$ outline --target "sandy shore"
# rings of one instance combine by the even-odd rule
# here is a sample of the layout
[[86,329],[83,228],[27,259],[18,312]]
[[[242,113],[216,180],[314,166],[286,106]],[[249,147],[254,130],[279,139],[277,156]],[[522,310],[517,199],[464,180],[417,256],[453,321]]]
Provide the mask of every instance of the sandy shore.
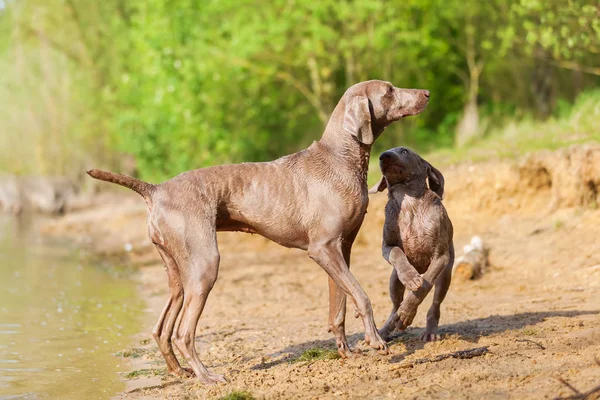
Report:
[[[191,379],[178,379],[164,375],[164,363],[150,334],[166,298],[166,274],[146,236],[144,203],[135,195],[119,196],[116,202],[58,219],[45,227],[46,234],[69,236],[101,258],[139,266],[140,290],[147,304],[139,345],[127,353],[133,367],[123,399],[186,398],[218,398],[235,391],[248,392],[256,398],[279,399],[302,398],[478,398],[551,398],[573,394],[558,378],[563,378],[582,392],[600,384],[600,367],[593,359],[600,356],[600,212],[592,203],[572,204],[565,200],[570,194],[551,186],[536,186],[523,164],[493,162],[475,165],[463,165],[444,169],[447,183],[446,205],[455,227],[455,243],[458,254],[473,235],[479,235],[491,249],[491,266],[481,279],[466,282],[455,279],[442,308],[441,341],[426,344],[417,339],[423,329],[430,298],[421,306],[413,327],[393,339],[388,357],[366,349],[363,356],[347,360],[333,359],[296,361],[308,348],[335,349],[335,344],[327,328],[327,279],[325,273],[301,251],[282,248],[260,237],[242,234],[220,234],[221,272],[198,327],[196,342],[203,360],[210,369],[225,374],[230,383],[206,387]],[[385,195],[374,195],[353,253],[352,270],[371,298],[378,326],[385,320],[391,307],[387,287],[390,268],[379,255]],[[450,358],[437,362],[428,362],[404,368],[405,362],[487,345],[489,353],[469,359]],[[348,313],[347,330],[352,344],[359,344],[363,336],[361,324]]]

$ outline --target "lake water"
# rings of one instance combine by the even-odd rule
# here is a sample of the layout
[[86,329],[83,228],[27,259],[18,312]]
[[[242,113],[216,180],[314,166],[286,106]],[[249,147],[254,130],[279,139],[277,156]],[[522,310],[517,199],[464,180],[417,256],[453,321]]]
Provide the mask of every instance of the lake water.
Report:
[[138,298],[134,282],[111,268],[103,268],[87,263],[76,251],[65,246],[42,241],[36,233],[35,222],[0,216],[0,399],[109,399],[125,388],[118,373],[126,368],[126,361],[116,356],[116,352],[132,345],[132,335],[138,332],[142,304]]

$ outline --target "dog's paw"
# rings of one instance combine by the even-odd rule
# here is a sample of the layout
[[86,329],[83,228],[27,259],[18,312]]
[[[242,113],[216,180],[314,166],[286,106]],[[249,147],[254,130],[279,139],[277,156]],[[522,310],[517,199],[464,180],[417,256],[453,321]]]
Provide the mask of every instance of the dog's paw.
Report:
[[364,354],[363,352],[360,348],[357,347],[353,348],[349,348],[343,351],[339,349],[338,348],[338,352],[343,359],[360,357],[365,355]]
[[420,340],[427,342],[432,342],[441,340],[441,336],[437,334],[434,334],[425,332],[420,336]]
[[397,322],[397,329],[402,331],[409,327],[412,323],[417,311],[417,307],[405,307],[401,306],[398,314],[399,318]]
[[387,342],[389,341],[389,337],[391,333],[389,330],[385,329],[382,329],[378,331],[379,334],[383,341]]
[[198,380],[202,383],[206,385],[214,385],[220,383],[227,383],[227,381],[224,376],[224,375],[207,372],[206,374],[203,374],[198,377]]
[[384,341],[388,342],[391,334],[394,330],[396,327],[398,319],[398,316],[395,312],[388,320],[384,325],[378,332],[380,336]]
[[411,266],[409,268],[405,268],[397,271],[398,277],[400,281],[408,290],[412,291],[416,291],[422,287],[424,283],[423,277]]
[[413,277],[412,277],[404,283],[404,285],[408,290],[412,291],[416,291],[422,287],[424,281],[422,277],[418,274],[417,274]]
[[351,358],[362,355],[362,353],[361,349],[357,348],[350,348],[348,344],[346,343],[341,343],[337,345],[338,351],[339,356],[344,359],[347,358]]
[[372,336],[365,334],[365,342],[372,348],[378,350],[379,354],[381,354],[385,355],[389,354],[389,349],[386,342],[383,340],[377,331],[376,330]]
[[174,370],[170,370],[169,373],[175,376],[185,378],[190,378],[195,376],[195,374],[191,368],[187,368],[181,367],[178,369]]

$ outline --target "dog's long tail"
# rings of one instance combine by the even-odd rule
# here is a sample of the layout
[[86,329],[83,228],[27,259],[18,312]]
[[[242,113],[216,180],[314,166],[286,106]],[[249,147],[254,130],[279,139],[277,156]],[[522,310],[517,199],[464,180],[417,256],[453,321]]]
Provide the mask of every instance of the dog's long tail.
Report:
[[117,184],[128,188],[136,192],[142,196],[147,200],[149,200],[151,193],[154,191],[155,185],[151,184],[129,176],[125,175],[97,169],[92,169],[87,171],[87,174],[93,178]]

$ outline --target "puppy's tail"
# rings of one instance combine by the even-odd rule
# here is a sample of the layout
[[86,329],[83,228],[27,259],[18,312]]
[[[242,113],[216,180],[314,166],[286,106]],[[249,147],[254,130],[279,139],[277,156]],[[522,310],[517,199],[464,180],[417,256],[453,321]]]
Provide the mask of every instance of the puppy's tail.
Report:
[[87,171],[87,174],[93,178],[117,184],[128,188],[136,192],[142,196],[148,201],[155,188],[155,185],[151,184],[129,176],[125,175],[97,169],[92,169]]

